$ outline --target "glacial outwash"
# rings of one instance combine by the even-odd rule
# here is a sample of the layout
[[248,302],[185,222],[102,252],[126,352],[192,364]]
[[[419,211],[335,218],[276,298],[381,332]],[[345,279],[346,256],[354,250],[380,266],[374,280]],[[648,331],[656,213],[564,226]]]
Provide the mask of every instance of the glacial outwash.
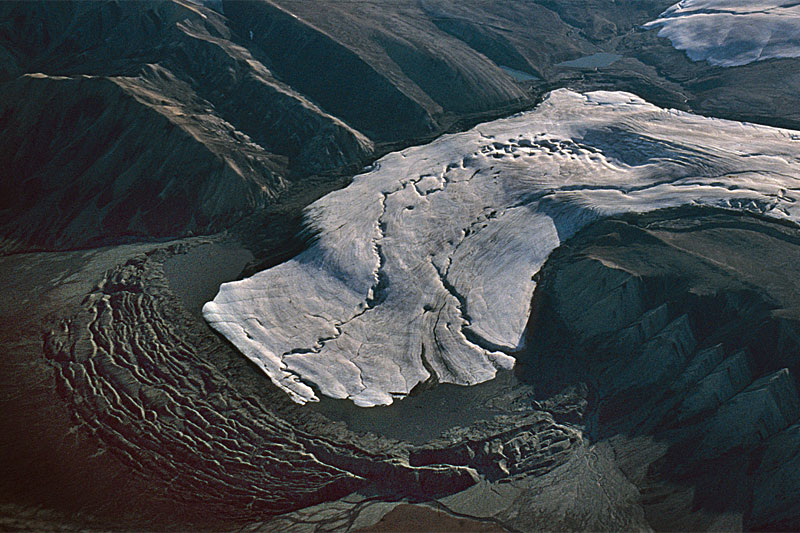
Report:
[[685,206],[708,206],[795,221],[799,220],[800,132],[706,117],[655,106],[630,93],[597,91],[581,94],[561,89],[551,92],[536,109],[385,156],[345,189],[327,195],[306,208],[306,227],[313,243],[296,258],[242,280],[223,284],[217,296],[203,307],[203,316],[298,404],[319,400],[318,393],[364,406],[388,405],[428,382],[474,385],[492,379],[499,370],[514,367],[516,354],[523,348],[539,271],[552,251],[588,224],[611,216]]

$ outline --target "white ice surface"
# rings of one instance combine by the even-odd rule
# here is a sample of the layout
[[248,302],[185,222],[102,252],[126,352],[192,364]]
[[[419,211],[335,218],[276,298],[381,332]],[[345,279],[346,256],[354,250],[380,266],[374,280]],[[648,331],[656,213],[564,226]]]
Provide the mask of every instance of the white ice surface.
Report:
[[683,0],[662,13],[658,19],[649,23],[645,27],[662,27],[658,35],[669,39],[675,48],[685,51],[693,61],[705,60],[712,64],[727,67],[738,66],[765,59],[800,57],[800,5],[797,1],[779,0]]
[[474,384],[491,379],[499,368],[510,368],[515,360],[508,355],[521,345],[535,283],[532,278],[554,248],[589,222],[605,216],[687,204],[712,205],[798,220],[800,206],[800,133],[659,109],[632,95],[618,92],[576,93],[558,89],[535,110],[382,157],[373,171],[357,176],[349,187],[325,196],[307,209],[308,225],[320,235],[313,245],[294,259],[241,281],[224,284],[215,299],[204,306],[204,317],[297,402],[316,401],[316,391],[335,398],[348,398],[362,406],[389,404],[434,375],[441,383]]

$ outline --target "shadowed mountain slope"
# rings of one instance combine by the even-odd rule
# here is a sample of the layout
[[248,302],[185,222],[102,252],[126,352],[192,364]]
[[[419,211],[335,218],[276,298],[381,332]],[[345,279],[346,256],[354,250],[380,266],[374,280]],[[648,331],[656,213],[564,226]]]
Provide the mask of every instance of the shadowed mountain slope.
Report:
[[[275,200],[287,185],[287,177],[360,165],[372,151],[372,143],[361,134],[323,111],[280,81],[246,49],[234,43],[222,15],[197,5],[168,2],[7,3],[0,6],[6,25],[2,41],[10,67],[3,72],[11,79],[3,85],[2,129],[5,138],[3,188],[7,193],[2,217],[8,238],[5,248],[83,246],[131,236],[142,238],[219,231],[235,218]],[[37,210],[63,204],[42,221],[41,213],[22,205],[27,197],[36,198]],[[138,210],[153,211],[152,221],[131,220]],[[115,191],[113,199],[97,197],[106,189]],[[112,204],[126,203],[117,211]]]
[[[202,232],[220,226],[220,218],[235,215],[270,202],[286,185],[279,160],[215,114],[185,86],[181,99],[168,98],[145,78],[52,77],[43,75],[26,75],[0,88],[0,135],[5,139],[0,153],[0,166],[12,175],[1,182],[0,224],[11,244],[33,242],[43,246],[62,247],[92,244],[101,236],[132,237],[161,237],[189,231]],[[167,72],[154,66],[149,73],[155,78],[167,78],[173,88],[182,85]]]
[[[663,106],[791,127],[798,126],[798,79],[794,59],[764,61],[730,69],[692,61],[654,30],[643,27],[671,4],[668,0],[620,5],[599,0],[588,5],[564,0],[544,0],[526,3],[440,0],[381,2],[271,0],[199,2],[184,0],[61,2],[44,0],[0,3],[0,90],[3,94],[3,135],[15,142],[6,143],[1,181],[9,196],[0,217],[6,238],[2,249],[61,248],[220,230],[292,189],[317,188],[307,177],[350,175],[377,155],[491,118],[530,107],[552,88],[627,90]],[[147,105],[114,108],[126,99],[105,98],[95,101],[119,123],[102,137],[68,119],[41,129],[51,113],[47,99],[25,98],[20,83],[39,95],[56,87],[62,107],[76,107],[101,86],[132,95]],[[136,163],[118,158],[132,153],[115,148],[116,130],[135,130],[152,116],[166,118],[185,134],[177,145],[157,133],[139,139],[150,144]],[[127,207],[105,219],[111,211],[92,203],[98,191],[68,192],[100,179],[81,177],[86,168],[102,171],[86,158],[102,159],[103,180],[116,189],[142,189],[130,202],[148,202],[152,206]],[[178,201],[171,164],[177,150],[199,154],[186,169],[196,177],[178,180],[193,190],[178,213],[163,215],[164,221],[132,221],[135,212]],[[50,221],[31,223],[20,204],[34,192],[48,194],[39,205],[53,207],[69,195],[72,205],[49,212]],[[78,173],[56,151],[18,140],[42,136],[54,147],[91,146],[92,155],[80,152]],[[563,62],[599,53],[616,54],[612,63],[580,68]],[[96,82],[52,84],[53,77],[83,79],[88,76]],[[223,189],[222,197],[211,202],[204,193]],[[182,107],[180,114],[155,112]],[[208,168],[229,168],[229,173],[213,171]]]

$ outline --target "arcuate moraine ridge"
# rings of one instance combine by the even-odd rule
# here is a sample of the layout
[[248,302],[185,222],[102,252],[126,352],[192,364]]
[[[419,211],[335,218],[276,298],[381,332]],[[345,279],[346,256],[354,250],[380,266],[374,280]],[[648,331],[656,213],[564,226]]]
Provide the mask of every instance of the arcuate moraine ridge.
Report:
[[585,225],[606,216],[693,204],[753,211],[777,218],[799,220],[800,132],[709,118],[656,107],[633,95],[620,92],[575,93],[564,89],[553,92],[534,110],[385,156],[368,172],[357,176],[349,187],[325,196],[307,209],[308,229],[317,235],[315,242],[294,259],[240,281],[223,284],[216,298],[202,309],[206,320],[235,345],[298,403],[317,400],[316,391],[334,398],[348,398],[362,406],[389,404],[426,380],[471,385],[491,379],[499,369],[512,367],[529,315],[536,274],[551,251]]

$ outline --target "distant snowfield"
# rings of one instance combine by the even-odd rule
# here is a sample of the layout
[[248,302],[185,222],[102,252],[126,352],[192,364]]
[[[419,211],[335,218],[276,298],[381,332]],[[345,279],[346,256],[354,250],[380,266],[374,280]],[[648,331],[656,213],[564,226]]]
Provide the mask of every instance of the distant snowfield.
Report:
[[754,211],[779,218],[800,220],[800,132],[708,118],[655,107],[633,95],[619,92],[576,93],[557,89],[537,109],[383,157],[371,172],[357,176],[351,185],[312,204],[306,212],[309,228],[319,234],[313,245],[294,259],[241,281],[224,284],[215,299],[204,306],[204,316],[211,326],[223,334],[298,403],[317,400],[317,391],[334,398],[347,398],[362,406],[389,404],[426,380],[471,385],[491,379],[499,369],[513,367],[511,353],[521,345],[535,285],[533,278],[553,249],[591,221],[616,214],[693,204]]
[[800,57],[800,3],[795,1],[767,0],[684,0],[668,9],[656,20],[649,23],[644,27],[662,26],[658,35],[670,39],[675,48],[685,51],[693,61],[705,60],[712,64],[727,67],[738,66],[765,59]]

